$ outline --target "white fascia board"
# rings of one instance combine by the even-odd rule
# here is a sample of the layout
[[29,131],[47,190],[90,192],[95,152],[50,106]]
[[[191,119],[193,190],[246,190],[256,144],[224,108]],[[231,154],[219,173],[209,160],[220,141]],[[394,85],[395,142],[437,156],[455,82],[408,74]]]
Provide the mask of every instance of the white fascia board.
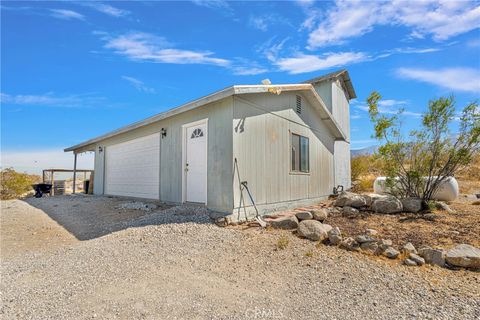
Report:
[[64,149],[65,152],[73,151],[80,148],[87,146],[106,139],[153,123],[164,119],[196,108],[204,105],[210,103],[223,99],[234,94],[234,87],[232,86],[203,97],[167,111],[153,116],[148,118],[120,128],[103,135],[97,137],[86,141],[68,148]]
[[333,133],[336,140],[343,141],[348,141],[345,134],[338,123],[328,109],[322,99],[315,90],[311,84],[311,90],[307,91],[307,97],[312,105],[319,111],[323,121],[325,121],[327,126]]
[[333,116],[328,109],[323,101],[314,88],[312,84],[282,84],[278,85],[248,85],[234,86],[235,90],[235,94],[241,94],[262,93],[271,92],[275,95],[275,90],[279,90],[280,92],[291,91],[303,91],[310,104],[318,111],[322,119],[333,134],[336,140],[347,141],[346,136]]
[[272,89],[279,90],[283,92],[288,91],[306,91],[310,96],[310,102],[319,110],[323,120],[327,121],[327,124],[334,134],[336,139],[345,140],[345,136],[331,114],[328,110],[320,96],[316,92],[311,84],[282,84],[278,85],[239,85],[231,86],[180,106],[165,112],[153,116],[141,121],[136,122],[105,134],[65,149],[63,150],[66,152],[86,149],[98,142],[112,137],[156,122],[176,115],[202,106],[210,103],[215,102],[236,94],[240,95],[245,94],[272,92]]

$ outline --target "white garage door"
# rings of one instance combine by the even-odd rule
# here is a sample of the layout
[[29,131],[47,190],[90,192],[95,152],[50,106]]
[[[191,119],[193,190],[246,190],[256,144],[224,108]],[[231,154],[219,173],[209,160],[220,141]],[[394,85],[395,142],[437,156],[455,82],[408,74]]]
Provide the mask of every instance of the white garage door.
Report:
[[159,199],[159,171],[160,161],[159,159],[160,137],[159,133],[110,146],[105,147],[105,194],[110,195],[126,196],[144,198]]

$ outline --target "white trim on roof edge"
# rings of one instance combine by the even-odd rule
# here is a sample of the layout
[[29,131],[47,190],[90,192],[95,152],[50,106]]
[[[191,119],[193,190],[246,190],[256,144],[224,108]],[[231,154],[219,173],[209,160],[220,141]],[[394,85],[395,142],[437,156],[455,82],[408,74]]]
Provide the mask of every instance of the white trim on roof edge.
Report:
[[346,140],[346,136],[327,108],[325,104],[312,85],[307,82],[302,84],[289,84],[267,85],[234,85],[187,103],[175,108],[123,127],[73,146],[64,149],[65,152],[74,151],[98,142],[112,137],[156,122],[173,116],[202,106],[214,102],[218,101],[230,96],[235,95],[272,92],[272,89],[283,91],[308,91],[310,100],[325,119],[329,128],[334,133],[336,140]]

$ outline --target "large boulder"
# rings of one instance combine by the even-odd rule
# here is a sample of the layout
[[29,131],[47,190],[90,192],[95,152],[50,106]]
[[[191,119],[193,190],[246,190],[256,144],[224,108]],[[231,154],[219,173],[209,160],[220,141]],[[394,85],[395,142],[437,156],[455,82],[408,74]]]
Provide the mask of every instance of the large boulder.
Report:
[[310,211],[313,216],[313,219],[317,220],[322,222],[326,220],[328,216],[328,211],[325,209],[315,209]]
[[357,235],[355,238],[356,241],[361,244],[363,243],[372,242],[376,242],[376,239],[373,238],[367,235]]
[[348,206],[346,206],[342,208],[342,213],[344,216],[351,217],[357,216],[359,214],[359,210],[355,208]]
[[391,247],[393,243],[391,240],[387,239],[379,239],[377,242],[378,248],[376,252],[377,255],[383,254],[387,249]]
[[341,242],[343,238],[342,239],[341,231],[338,227],[334,227],[328,232],[328,236],[329,242],[333,245],[337,245]]
[[402,205],[405,212],[410,212],[415,213],[419,212],[422,208],[422,201],[420,198],[410,197],[409,198],[405,198],[401,200]]
[[412,260],[407,258],[407,259],[404,260],[404,264],[407,266],[417,266],[417,263],[416,262]]
[[451,249],[446,252],[446,261],[449,265],[467,268],[480,269],[480,249],[479,249],[467,244],[461,244]]
[[366,202],[365,198],[361,195],[349,192],[341,192],[335,201],[334,205],[339,207],[343,207],[347,206],[356,208],[360,208],[366,206]]
[[305,238],[315,241],[322,241],[328,238],[328,232],[333,228],[329,225],[325,224],[315,220],[304,220],[299,223],[297,231],[298,235]]
[[296,213],[296,216],[298,220],[309,220],[313,219],[313,216],[311,212],[307,211],[300,211]]
[[297,216],[291,216],[287,217],[284,217],[271,220],[267,223],[272,227],[278,229],[295,229],[297,228],[299,223],[297,218],[295,217]]
[[362,250],[363,250],[371,254],[378,254],[379,252],[379,246],[377,242],[362,242],[360,246]]
[[334,216],[341,215],[341,213],[342,213],[340,209],[336,207],[329,207],[325,209],[323,209],[327,211],[329,217],[330,216]]
[[403,253],[404,253],[411,254],[409,253],[417,254],[417,250],[416,249],[413,245],[412,243],[408,242],[401,248]]
[[438,265],[436,266],[444,267],[445,263],[445,251],[441,249],[434,249],[430,247],[423,247],[418,250],[418,254],[422,257],[423,257],[426,263],[429,264]]
[[401,212],[403,209],[402,202],[398,199],[396,197],[390,196],[384,196],[379,198],[378,198],[372,203],[371,208],[374,212],[378,213],[389,214]]
[[418,255],[414,253],[410,253],[408,258],[416,263],[416,265],[421,266],[425,264],[425,262],[424,258],[423,258]]
[[388,247],[383,253],[384,256],[391,259],[395,259],[399,256],[400,252],[392,247]]
[[368,207],[370,207],[373,202],[378,199],[384,197],[384,195],[377,194],[373,193],[366,195],[362,195],[364,198]]

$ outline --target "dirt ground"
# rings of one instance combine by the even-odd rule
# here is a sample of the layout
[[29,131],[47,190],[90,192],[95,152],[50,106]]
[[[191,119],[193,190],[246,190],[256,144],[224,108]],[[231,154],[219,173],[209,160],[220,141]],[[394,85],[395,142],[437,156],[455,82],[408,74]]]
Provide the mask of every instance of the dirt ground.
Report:
[[[79,195],[73,196],[66,196],[37,198],[31,197],[27,198],[22,201],[1,201],[2,217],[0,227],[0,247],[3,258],[9,257],[27,252],[34,252],[54,249],[60,246],[71,245],[83,240],[93,239],[125,228],[125,223],[149,214],[149,211],[137,210],[129,210],[118,208],[121,205],[132,201],[119,198],[97,197]],[[163,209],[170,207],[153,201],[149,201]]]
[[54,220],[50,219],[48,215],[43,211],[27,204],[27,203],[16,201],[2,201],[1,204],[2,217],[0,227],[0,251],[2,259],[10,259],[16,255],[20,255],[26,252],[41,252],[49,249],[72,244],[78,242],[74,235],[70,233]]
[[[91,196],[84,197],[61,196],[50,198],[2,201],[1,224],[1,282],[2,302],[0,313],[2,319],[296,319],[465,319],[478,319],[480,315],[480,274],[464,270],[455,271],[429,266],[410,268],[386,259],[373,260],[365,256],[301,239],[291,232],[256,228],[220,228],[212,224],[208,216],[190,209],[191,214],[162,207],[155,211],[119,210],[122,199]],[[287,244],[284,250],[278,248],[279,240]]]

